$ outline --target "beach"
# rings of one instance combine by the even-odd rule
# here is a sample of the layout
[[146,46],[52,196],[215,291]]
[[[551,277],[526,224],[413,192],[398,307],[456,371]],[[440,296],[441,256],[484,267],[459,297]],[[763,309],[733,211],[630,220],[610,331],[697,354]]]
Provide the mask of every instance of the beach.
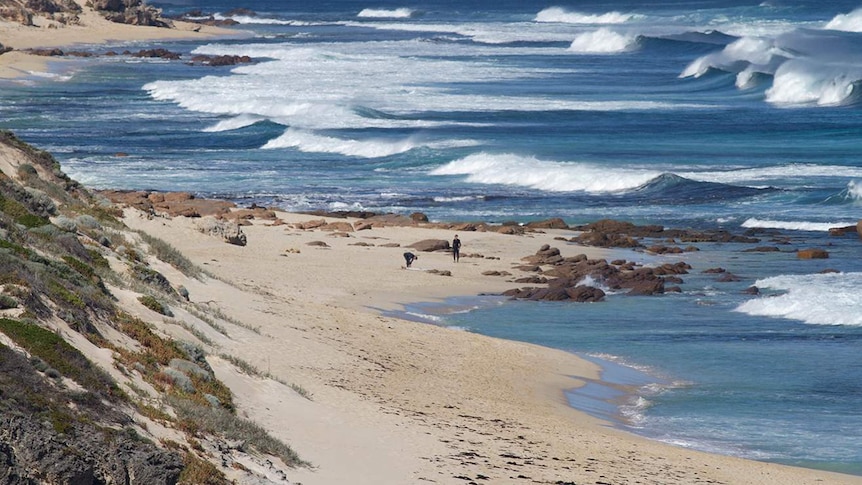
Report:
[[[757,484],[862,483],[859,477],[711,454],[652,441],[624,431],[568,405],[564,392],[601,378],[601,368],[569,352],[386,316],[412,302],[441,302],[450,297],[500,293],[520,285],[511,280],[527,274],[516,268],[544,245],[559,248],[563,257],[604,258],[605,250],[565,243],[573,231],[545,229],[518,235],[424,227],[420,224],[353,230],[302,229],[302,224],[322,217],[277,211],[276,218],[254,218],[242,227],[248,245],[233,245],[200,230],[208,219],[149,213],[126,207],[123,220],[128,227],[166,241],[207,273],[199,278],[189,278],[167,264],[154,260],[149,263],[176,285],[186,287],[191,302],[225,314],[225,332],[219,332],[192,314],[177,310],[173,318],[165,318],[137,304],[134,294],[116,291],[122,306],[166,335],[202,346],[217,377],[231,388],[240,414],[290,445],[313,467],[284,470],[290,483],[318,484],[609,483],[691,484],[696,483]],[[85,15],[82,27],[59,28],[46,37],[45,30],[0,24],[0,42],[16,48],[102,44],[107,48],[123,42],[226,34],[221,30],[159,29],[115,25]],[[451,241],[456,233],[463,242],[461,262],[455,263],[447,251],[422,253],[408,270],[401,255],[411,244],[428,239]],[[0,77],[9,78],[48,70],[47,58],[12,52],[0,55]],[[239,358],[279,380],[241,373],[223,355]],[[359,222],[355,219],[325,218],[326,222]],[[241,482],[244,473],[234,467],[232,477]],[[304,390],[303,394],[278,381],[289,382]],[[275,477],[272,470],[255,470]]]
[[[619,430],[568,406],[562,392],[599,378],[599,367],[570,353],[382,316],[378,310],[397,308],[399,304],[503,290],[518,286],[505,278],[481,275],[486,271],[509,271],[544,244],[559,246],[560,231],[550,231],[520,236],[483,232],[460,233],[464,253],[500,258],[464,257],[456,264],[446,252],[422,254],[412,270],[403,269],[403,248],[424,239],[451,239],[454,231],[416,227],[384,227],[337,236],[333,231],[293,229],[295,223],[321,219],[315,216],[277,213],[284,226],[260,219],[242,228],[249,243],[244,248],[198,232],[195,219],[153,217],[127,208],[125,224],[168,242],[217,278],[183,282],[193,302],[211,302],[233,318],[259,327],[260,333],[225,338],[212,331],[221,352],[227,352],[307,389],[314,398],[311,402],[272,382],[251,378],[216,363],[217,375],[234,389],[241,411],[290,444],[317,468],[289,472],[290,479],[303,483],[521,483],[792,483],[861,483],[861,478],[702,453],[655,442]],[[564,257],[585,253],[598,258],[602,250],[569,246],[560,248]],[[159,267],[170,279],[182,281],[182,276],[168,267]],[[453,273],[446,277],[427,272],[434,269]],[[328,248],[308,244],[322,240]],[[394,242],[400,247],[381,247]],[[181,331],[175,337],[190,337]]]
[[215,27],[184,22],[174,22],[173,29],[144,26],[132,26],[109,21],[88,7],[79,14],[80,22],[74,25],[59,24],[40,17],[34,17],[34,26],[25,26],[11,22],[0,21],[0,41],[5,47],[15,49],[0,56],[0,79],[11,79],[37,74],[48,74],[53,71],[48,67],[50,62],[62,64],[67,60],[24,52],[30,49],[45,49],[62,47],[68,49],[89,45],[110,45],[114,50],[139,41],[161,41],[181,39],[210,38],[218,36],[242,36],[238,31]]

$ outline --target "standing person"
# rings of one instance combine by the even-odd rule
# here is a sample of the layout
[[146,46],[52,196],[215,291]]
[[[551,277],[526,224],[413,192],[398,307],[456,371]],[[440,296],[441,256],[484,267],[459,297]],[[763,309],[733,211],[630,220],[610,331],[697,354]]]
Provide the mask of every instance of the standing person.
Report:
[[418,259],[418,256],[411,252],[405,252],[403,255],[405,259],[406,263],[406,267],[409,268],[414,260]]
[[458,262],[460,258],[460,254],[461,242],[457,234],[456,234],[452,242],[453,258],[453,262]]

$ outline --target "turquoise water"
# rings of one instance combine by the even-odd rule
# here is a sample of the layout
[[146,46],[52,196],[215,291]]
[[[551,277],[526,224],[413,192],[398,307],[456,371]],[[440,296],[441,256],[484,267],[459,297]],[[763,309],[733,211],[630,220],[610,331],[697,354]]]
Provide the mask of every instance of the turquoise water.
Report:
[[[572,402],[620,420],[620,425],[663,441],[745,457],[862,473],[862,351],[862,272],[858,237],[829,237],[828,228],[853,224],[862,217],[862,118],[859,93],[862,76],[862,12],[856,2],[742,2],[738,1],[588,2],[558,7],[531,1],[431,1],[413,5],[385,0],[373,4],[343,0],[296,4],[258,0],[241,5],[227,1],[156,3],[174,15],[197,7],[222,17],[233,7],[250,7],[257,16],[236,16],[243,36],[158,45],[182,53],[250,55],[254,64],[214,68],[121,56],[78,59],[53,74],[3,82],[0,100],[2,127],[55,154],[68,174],[91,187],[185,191],[294,210],[347,209],[405,213],[423,211],[433,220],[528,221],[560,216],[573,225],[607,217],[683,228],[757,231],[763,245],[781,245],[782,253],[744,253],[754,245],[700,244],[700,252],[662,258],[626,251],[619,257],[654,264],[682,259],[695,266],[679,293],[654,298],[611,294],[603,304],[575,305],[487,300],[408,306],[408,313],[434,314],[441,324],[561,348],[608,362],[608,377],[632,380],[626,368],[644,372],[620,408],[574,395]],[[808,247],[828,248],[829,260],[798,261],[793,251]],[[740,276],[740,283],[720,283],[702,270],[721,266]],[[752,284],[763,289],[759,297],[741,293]],[[462,303],[473,310],[454,314],[447,310]],[[129,50],[153,46],[130,43]]]

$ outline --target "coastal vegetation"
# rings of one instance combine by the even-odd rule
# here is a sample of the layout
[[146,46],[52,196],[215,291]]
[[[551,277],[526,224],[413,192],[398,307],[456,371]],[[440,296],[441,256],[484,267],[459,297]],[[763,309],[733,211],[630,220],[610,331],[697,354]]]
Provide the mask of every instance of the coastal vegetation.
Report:
[[[80,473],[90,474],[100,481],[113,482],[121,475],[151,478],[154,483],[230,483],[227,473],[254,474],[238,461],[223,470],[224,458],[209,451],[225,440],[234,443],[231,454],[278,458],[285,466],[308,466],[291,448],[252,422],[237,416],[231,390],[215,376],[207,360],[207,348],[216,345],[196,324],[182,323],[192,337],[189,341],[172,338],[163,330],[173,316],[172,307],[182,309],[225,337],[231,324],[216,305],[192,304],[185,286],[176,284],[151,265],[164,262],[182,278],[203,278],[207,275],[168,243],[124,226],[112,204],[68,178],[51,155],[28,145],[9,132],[0,132],[0,152],[7,162],[0,173],[0,411],[0,425],[10,431],[0,439],[14,455],[6,478],[67,482]],[[116,295],[129,292],[136,294],[136,302],[169,320],[145,320]],[[181,438],[167,441],[147,431],[155,427],[174,429]],[[108,359],[92,360],[94,354],[111,355]]]

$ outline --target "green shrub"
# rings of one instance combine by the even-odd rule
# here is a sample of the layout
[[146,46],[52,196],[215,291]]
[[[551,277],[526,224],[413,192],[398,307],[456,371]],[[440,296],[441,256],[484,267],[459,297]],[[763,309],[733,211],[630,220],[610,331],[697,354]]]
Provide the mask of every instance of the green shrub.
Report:
[[149,309],[163,315],[170,317],[174,316],[170,309],[165,305],[159,301],[155,297],[148,295],[143,295],[138,298],[138,301],[143,305]]
[[176,398],[169,398],[169,402],[177,414],[178,418],[184,422],[187,429],[196,429],[200,432],[204,432],[234,440],[243,441],[261,453],[277,456],[288,466],[308,466],[309,463],[301,459],[298,455],[290,446],[268,434],[263,428],[251,421],[240,418],[223,409],[217,408],[207,405],[201,405],[188,400]]
[[144,232],[139,232],[141,239],[149,246],[151,251],[156,258],[172,266],[187,276],[192,277],[198,277],[203,271],[193,263],[174,247],[162,240],[154,237]]
[[9,309],[18,307],[18,303],[16,299],[8,295],[0,294],[0,309]]
[[40,359],[46,364],[64,376],[69,377],[88,390],[101,393],[104,397],[118,398],[123,396],[122,392],[108,375],[92,364],[87,358],[58,335],[51,331],[34,324],[10,319],[0,319],[0,330],[34,357]]
[[225,476],[217,467],[208,461],[199,458],[191,453],[187,453],[184,458],[184,468],[180,475],[178,483],[183,484],[210,485],[228,485],[232,483]]
[[20,203],[4,196],[0,195],[0,211],[11,217],[15,222],[28,228],[32,228],[50,224],[50,221],[46,218],[32,214],[29,210]]

